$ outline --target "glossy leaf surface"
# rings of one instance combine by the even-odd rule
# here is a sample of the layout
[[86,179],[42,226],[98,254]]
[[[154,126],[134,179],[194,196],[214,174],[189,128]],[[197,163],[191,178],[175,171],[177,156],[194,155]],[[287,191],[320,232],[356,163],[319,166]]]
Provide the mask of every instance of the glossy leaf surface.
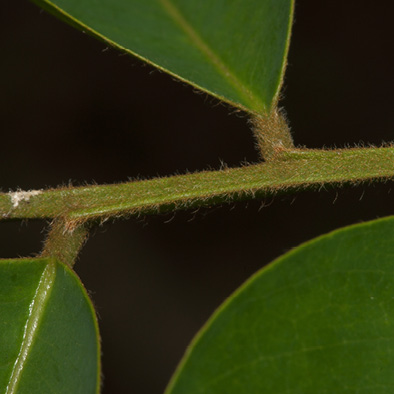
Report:
[[314,240],[295,249],[259,272],[236,292],[215,314],[195,340],[169,387],[167,394],[210,394],[311,393],[389,393],[393,391],[394,381],[394,217],[384,219],[342,229]]
[[293,8],[293,0],[99,0],[34,0],[37,4],[72,24],[122,49],[223,100],[248,111],[260,113],[268,111],[277,99],[286,60]]
[[85,290],[76,275],[67,267],[49,258],[36,259],[0,260],[0,393],[13,394],[71,393],[90,394],[98,393],[100,370],[98,332],[95,314]]

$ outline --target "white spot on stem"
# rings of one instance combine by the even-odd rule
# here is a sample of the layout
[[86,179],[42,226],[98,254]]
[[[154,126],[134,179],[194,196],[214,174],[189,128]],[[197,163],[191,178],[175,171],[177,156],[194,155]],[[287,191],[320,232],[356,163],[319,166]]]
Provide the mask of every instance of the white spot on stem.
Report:
[[28,191],[22,191],[12,192],[8,193],[10,197],[13,208],[17,208],[18,207],[20,202],[23,201],[29,201],[30,197],[36,196],[42,193],[42,190],[30,190]]

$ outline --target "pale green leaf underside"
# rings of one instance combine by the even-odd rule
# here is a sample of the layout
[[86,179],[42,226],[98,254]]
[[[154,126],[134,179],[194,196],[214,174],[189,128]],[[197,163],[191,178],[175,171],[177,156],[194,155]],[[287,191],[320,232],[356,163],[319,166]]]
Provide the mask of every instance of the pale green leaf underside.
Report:
[[86,292],[75,273],[65,266],[50,258],[35,259],[0,260],[0,394],[7,394],[71,394],[95,394],[99,392],[99,382],[100,368],[98,330],[94,311]]
[[32,0],[37,4],[73,24],[124,50],[225,101],[250,112],[260,113],[269,111],[276,102],[281,84],[287,55],[293,8],[293,0],[102,0]]
[[288,253],[258,273],[238,290],[215,314],[194,341],[166,393],[171,394],[238,394],[285,393],[289,394],[358,393],[392,393],[394,387],[394,218],[390,217],[336,231],[305,244]]

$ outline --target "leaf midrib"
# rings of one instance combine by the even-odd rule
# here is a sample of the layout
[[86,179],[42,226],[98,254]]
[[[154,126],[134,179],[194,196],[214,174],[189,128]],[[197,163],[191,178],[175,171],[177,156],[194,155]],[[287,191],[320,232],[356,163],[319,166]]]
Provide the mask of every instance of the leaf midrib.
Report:
[[261,112],[264,108],[264,105],[259,97],[256,96],[230,69],[202,38],[177,7],[173,4],[172,0],[158,0],[158,1],[177,26],[189,37],[192,42],[198,49],[216,69],[219,73],[237,92],[245,102],[249,104],[252,109],[258,107]]
[[56,266],[54,261],[50,260],[43,271],[38,284],[35,294],[29,307],[29,315],[25,323],[23,338],[19,352],[17,357],[6,389],[5,394],[16,394],[28,356],[31,352],[37,333],[41,319],[45,311],[45,307],[46,305],[55,281],[56,271]]

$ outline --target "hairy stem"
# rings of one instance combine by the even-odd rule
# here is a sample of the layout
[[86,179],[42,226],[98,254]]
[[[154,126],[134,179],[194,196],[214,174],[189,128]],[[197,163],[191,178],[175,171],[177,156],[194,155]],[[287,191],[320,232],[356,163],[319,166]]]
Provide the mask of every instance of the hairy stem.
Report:
[[283,150],[275,156],[274,160],[255,165],[217,171],[206,171],[190,174],[110,185],[52,189],[43,191],[34,191],[10,193],[0,193],[0,219],[33,218],[65,218],[69,231],[88,220],[112,218],[134,214],[144,214],[219,203],[260,196],[313,188],[320,188],[326,185],[340,185],[375,180],[394,179],[394,147],[384,148],[364,148],[337,150]]
[[291,150],[295,149],[289,127],[284,114],[275,108],[269,115],[256,115],[251,120],[253,133],[256,141],[256,145],[261,157],[266,161],[273,160],[285,150]]
[[88,227],[85,223],[71,228],[68,222],[62,218],[58,218],[53,221],[42,251],[41,256],[54,257],[71,267],[74,265],[79,252],[86,240],[88,235]]

